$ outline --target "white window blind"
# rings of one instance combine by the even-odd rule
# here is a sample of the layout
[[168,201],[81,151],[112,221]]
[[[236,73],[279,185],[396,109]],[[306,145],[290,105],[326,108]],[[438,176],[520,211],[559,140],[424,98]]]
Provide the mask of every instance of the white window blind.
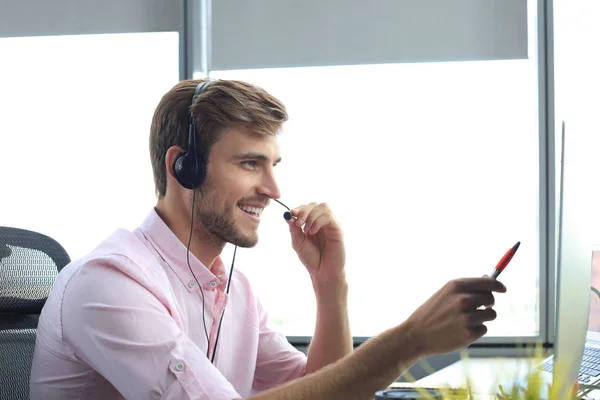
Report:
[[64,35],[107,33],[158,32],[174,31],[181,32],[184,25],[184,0],[98,0],[0,0],[0,37]]
[[367,2],[356,0],[285,0],[213,0],[211,7],[211,55],[210,70],[225,70],[299,66],[316,66],[441,61],[508,59],[527,58],[527,0],[376,0]]

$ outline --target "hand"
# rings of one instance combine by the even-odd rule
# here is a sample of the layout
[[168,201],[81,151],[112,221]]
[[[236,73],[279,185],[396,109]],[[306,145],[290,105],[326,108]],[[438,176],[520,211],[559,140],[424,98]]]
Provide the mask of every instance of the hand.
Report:
[[[488,328],[483,323],[496,319],[496,313],[492,307],[495,301],[492,291],[503,293],[507,290],[504,285],[497,280],[486,277],[480,278],[467,278],[452,280],[439,290],[414,312],[407,321],[414,329],[423,353],[427,355],[449,352],[468,345],[486,333]],[[478,309],[482,306],[486,308]]]
[[290,210],[294,217],[288,221],[292,242],[292,246],[298,255],[300,260],[307,269],[313,281],[313,286],[317,283],[345,283],[345,250],[343,240],[343,233],[339,224],[326,203],[311,203]]

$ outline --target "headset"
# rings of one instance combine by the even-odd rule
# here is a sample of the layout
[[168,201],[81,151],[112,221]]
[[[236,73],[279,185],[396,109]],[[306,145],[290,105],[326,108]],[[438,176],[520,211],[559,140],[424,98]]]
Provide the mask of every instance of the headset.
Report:
[[206,163],[203,157],[198,151],[196,143],[196,122],[191,109],[197,98],[203,94],[212,82],[210,79],[199,83],[194,92],[190,109],[190,123],[188,131],[188,144],[187,151],[178,156],[174,165],[174,175],[177,181],[186,189],[195,189],[200,187],[204,181],[206,176]]
[[[189,259],[191,241],[193,234],[193,229],[196,189],[202,185],[206,177],[206,164],[204,158],[198,151],[196,143],[196,131],[195,127],[196,123],[193,113],[192,108],[197,98],[201,96],[212,82],[212,80],[207,80],[199,83],[194,92],[190,108],[190,123],[188,131],[188,146],[186,151],[177,157],[173,167],[174,175],[178,183],[184,188],[193,190],[190,229],[190,233],[186,251],[187,265],[199,288],[202,299],[202,315],[203,325],[207,342],[206,356],[214,363],[225,308],[221,314],[211,359],[210,355],[210,340],[206,326],[205,313],[205,298],[203,290],[194,273],[191,267]],[[227,283],[226,292],[228,295],[237,249],[235,245],[233,259]]]

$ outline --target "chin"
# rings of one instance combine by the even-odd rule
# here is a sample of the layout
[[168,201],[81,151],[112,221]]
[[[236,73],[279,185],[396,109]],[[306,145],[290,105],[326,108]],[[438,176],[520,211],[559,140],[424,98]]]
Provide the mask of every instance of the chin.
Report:
[[258,241],[258,232],[254,229],[250,229],[238,225],[236,226],[231,226],[231,229],[224,235],[220,237],[227,242],[242,248],[251,248],[257,245]]
[[258,236],[255,232],[254,234],[244,235],[240,235],[239,240],[237,240],[235,244],[240,247],[245,248],[251,248],[257,245],[258,241]]

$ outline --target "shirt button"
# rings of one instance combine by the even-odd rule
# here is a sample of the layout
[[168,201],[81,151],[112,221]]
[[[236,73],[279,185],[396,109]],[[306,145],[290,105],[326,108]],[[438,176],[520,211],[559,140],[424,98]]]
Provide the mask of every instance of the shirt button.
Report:
[[214,288],[215,287],[217,286],[217,282],[215,281],[211,281],[210,284],[210,286]]
[[192,288],[196,286],[196,282],[194,281],[190,281],[188,285],[191,289]]
[[176,363],[175,369],[178,371],[183,371],[184,369],[184,365],[182,363],[178,363],[177,365]]

